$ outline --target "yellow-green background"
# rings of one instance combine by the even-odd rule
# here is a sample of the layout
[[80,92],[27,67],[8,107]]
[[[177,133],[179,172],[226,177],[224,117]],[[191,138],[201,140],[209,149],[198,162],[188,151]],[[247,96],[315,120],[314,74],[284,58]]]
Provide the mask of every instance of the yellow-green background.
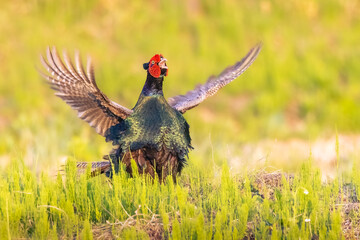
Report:
[[193,88],[196,84],[205,82],[208,76],[219,73],[227,66],[242,58],[252,46],[261,41],[263,48],[257,60],[241,77],[199,106],[185,114],[190,126],[195,148],[194,153],[205,159],[215,153],[220,156],[227,146],[241,147],[245,143],[264,139],[315,138],[319,136],[330,136],[339,133],[360,133],[360,3],[356,0],[307,0],[207,1],[196,0],[136,1],[87,0],[71,1],[18,0],[14,1],[0,1],[0,159],[2,164],[16,158],[28,159],[35,168],[52,165],[64,156],[73,156],[79,160],[99,160],[111,147],[84,122],[77,119],[76,113],[57,97],[38,75],[36,68],[40,68],[39,54],[44,53],[47,45],[57,46],[59,50],[67,49],[70,53],[79,48],[85,60],[87,54],[93,58],[98,85],[110,98],[130,108],[134,105],[144,82],[145,72],[141,67],[154,53],[161,53],[168,59],[169,73],[164,85],[166,97],[183,93]]

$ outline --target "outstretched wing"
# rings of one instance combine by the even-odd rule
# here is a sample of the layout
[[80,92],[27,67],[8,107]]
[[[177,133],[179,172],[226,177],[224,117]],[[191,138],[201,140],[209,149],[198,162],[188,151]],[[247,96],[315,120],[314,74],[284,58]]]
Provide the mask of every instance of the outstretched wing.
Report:
[[96,84],[91,59],[88,57],[86,73],[81,62],[78,51],[75,55],[75,66],[64,51],[64,62],[59,56],[54,46],[51,50],[47,48],[46,56],[47,60],[42,56],[40,56],[41,61],[48,73],[39,72],[48,82],[56,92],[55,94],[62,99],[74,109],[78,112],[78,117],[89,123],[100,135],[104,136],[107,129],[123,120],[132,113],[132,111],[108,99],[99,89]]
[[261,49],[262,44],[258,44],[248,52],[248,53],[242,60],[238,62],[234,65],[227,68],[221,73],[217,76],[212,76],[208,79],[206,83],[202,85],[198,85],[194,90],[188,92],[184,95],[179,95],[168,99],[168,103],[174,108],[183,113],[190,109],[195,107],[207,98],[213,95],[220,89],[237,78],[251,65],[258,55]]

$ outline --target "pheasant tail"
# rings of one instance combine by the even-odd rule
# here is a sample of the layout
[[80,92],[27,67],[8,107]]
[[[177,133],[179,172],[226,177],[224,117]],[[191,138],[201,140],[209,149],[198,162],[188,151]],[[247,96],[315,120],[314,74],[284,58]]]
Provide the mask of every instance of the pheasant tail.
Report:
[[107,174],[111,172],[111,165],[110,161],[100,161],[96,162],[77,162],[76,166],[77,168],[77,172],[80,174],[84,173],[88,167],[89,164],[91,164],[91,168],[90,177],[94,177],[105,173]]

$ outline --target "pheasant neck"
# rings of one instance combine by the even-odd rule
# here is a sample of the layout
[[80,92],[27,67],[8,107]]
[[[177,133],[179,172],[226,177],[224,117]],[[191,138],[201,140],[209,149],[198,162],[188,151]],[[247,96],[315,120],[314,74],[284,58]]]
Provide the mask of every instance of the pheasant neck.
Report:
[[147,78],[143,88],[141,94],[145,96],[159,95],[163,96],[163,91],[162,89],[164,77],[155,78],[151,75],[148,72],[147,77]]

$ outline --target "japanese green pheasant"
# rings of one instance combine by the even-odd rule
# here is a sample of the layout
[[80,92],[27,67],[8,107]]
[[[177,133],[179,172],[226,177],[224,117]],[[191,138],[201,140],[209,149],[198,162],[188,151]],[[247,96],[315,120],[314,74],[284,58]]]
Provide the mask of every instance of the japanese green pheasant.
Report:
[[[47,79],[52,88],[56,91],[56,95],[62,99],[78,112],[78,117],[86,121],[95,129],[97,133],[103,136],[115,146],[108,156],[103,157],[107,161],[92,162],[92,174],[104,173],[111,178],[113,171],[118,172],[120,162],[124,163],[127,171],[132,174],[131,160],[133,159],[137,165],[140,174],[150,174],[153,178],[157,176],[161,182],[170,174],[176,183],[176,176],[184,168],[189,151],[192,147],[188,124],[183,116],[186,111],[195,107],[207,98],[213,95],[220,89],[241,75],[255,60],[261,49],[261,45],[257,44],[242,60],[227,68],[217,76],[211,76],[205,84],[199,85],[193,90],[188,92],[184,95],[179,95],[165,100],[162,87],[164,79],[168,73],[167,60],[160,54],[154,55],[143,67],[147,72],[146,82],[135,105],[131,110],[112,101],[100,91],[96,83],[91,58],[88,59],[86,69],[82,65],[78,51],[75,55],[75,65],[64,51],[63,61],[59,56],[55,48],[47,49],[46,55],[47,61],[42,55],[40,60],[49,74],[41,73],[43,77]],[[78,162],[78,168],[86,168],[87,162]]]

